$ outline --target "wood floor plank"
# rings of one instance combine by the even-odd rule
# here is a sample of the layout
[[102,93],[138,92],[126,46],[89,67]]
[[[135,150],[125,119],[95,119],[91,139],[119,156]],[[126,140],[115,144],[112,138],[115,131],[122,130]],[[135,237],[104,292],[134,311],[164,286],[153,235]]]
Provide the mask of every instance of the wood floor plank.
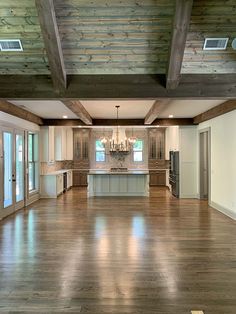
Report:
[[235,296],[236,286],[236,222],[209,207],[205,201],[175,199],[165,188],[153,187],[149,198],[125,197],[95,198],[87,199],[86,188],[74,188],[57,199],[41,200],[0,222],[0,313],[35,313],[138,314],[189,314],[195,309],[201,309],[206,314],[236,314],[236,300]]

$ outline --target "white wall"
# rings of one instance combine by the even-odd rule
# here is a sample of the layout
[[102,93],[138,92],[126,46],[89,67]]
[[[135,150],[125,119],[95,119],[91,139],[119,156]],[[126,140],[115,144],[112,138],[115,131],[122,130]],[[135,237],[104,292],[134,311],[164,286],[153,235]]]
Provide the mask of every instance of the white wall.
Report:
[[169,160],[169,151],[179,151],[179,126],[171,126],[166,128],[166,145],[165,150],[166,160]]
[[197,145],[197,126],[184,126],[179,128],[179,139],[180,161],[180,198],[197,198],[198,196],[197,172],[198,170],[197,158],[198,154]]
[[[169,151],[179,151],[179,163],[180,171],[179,175],[180,187],[180,198],[198,198],[198,175],[197,177],[198,170],[197,157],[198,151],[197,146],[197,132],[198,134],[197,126],[172,126],[166,128],[166,159],[169,159]],[[171,187],[167,181],[167,186]]]
[[211,171],[210,175],[211,179],[211,183],[210,202],[211,206],[223,212],[227,215],[235,219],[236,219],[236,110],[202,123],[199,126],[199,130],[207,128],[211,128]]

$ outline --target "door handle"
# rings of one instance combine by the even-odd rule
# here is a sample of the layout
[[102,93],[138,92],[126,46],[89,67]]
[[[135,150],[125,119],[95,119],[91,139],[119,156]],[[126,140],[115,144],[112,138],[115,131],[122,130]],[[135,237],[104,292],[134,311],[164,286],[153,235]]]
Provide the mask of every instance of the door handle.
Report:
[[16,179],[12,179],[12,182],[16,182]]

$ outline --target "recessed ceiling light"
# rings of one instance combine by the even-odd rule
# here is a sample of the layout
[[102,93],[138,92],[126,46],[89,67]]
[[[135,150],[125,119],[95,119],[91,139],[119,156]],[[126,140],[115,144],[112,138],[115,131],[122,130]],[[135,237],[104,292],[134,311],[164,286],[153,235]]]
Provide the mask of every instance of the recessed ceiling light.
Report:
[[64,118],[62,119],[67,119],[69,117],[66,115],[61,116]]
[[171,115],[169,115],[169,118],[173,118],[174,117],[171,113]]

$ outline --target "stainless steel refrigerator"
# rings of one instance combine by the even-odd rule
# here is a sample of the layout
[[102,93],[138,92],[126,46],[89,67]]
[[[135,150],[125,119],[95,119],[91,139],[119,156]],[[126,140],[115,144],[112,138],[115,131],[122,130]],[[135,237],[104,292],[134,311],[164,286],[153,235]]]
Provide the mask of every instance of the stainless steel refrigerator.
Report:
[[172,193],[175,197],[179,197],[179,151],[170,151],[169,153],[170,167],[169,184],[171,185],[171,189]]

